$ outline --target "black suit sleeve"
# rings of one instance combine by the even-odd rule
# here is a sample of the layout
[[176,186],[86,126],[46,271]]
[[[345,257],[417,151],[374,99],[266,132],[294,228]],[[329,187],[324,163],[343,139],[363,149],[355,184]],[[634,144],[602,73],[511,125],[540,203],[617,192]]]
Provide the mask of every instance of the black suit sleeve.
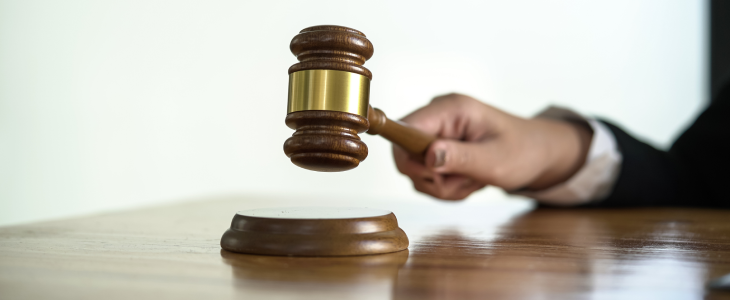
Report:
[[613,133],[623,157],[620,173],[610,195],[605,199],[590,206],[659,206],[730,207],[730,86],[726,86],[707,109],[697,119],[675,142],[669,151],[661,151],[633,137],[620,128],[608,122],[603,121]]

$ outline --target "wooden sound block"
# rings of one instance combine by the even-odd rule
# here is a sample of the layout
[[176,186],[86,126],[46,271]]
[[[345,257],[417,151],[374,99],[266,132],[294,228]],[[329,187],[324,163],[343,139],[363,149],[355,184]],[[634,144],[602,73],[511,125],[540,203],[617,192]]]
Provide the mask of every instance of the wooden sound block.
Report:
[[221,247],[228,251],[251,254],[298,256],[335,256],[368,255],[394,252],[407,249],[409,242],[405,232],[398,227],[397,219],[391,211],[367,208],[325,207],[295,207],[293,208],[273,208],[239,211],[234,217],[230,228],[221,237]]

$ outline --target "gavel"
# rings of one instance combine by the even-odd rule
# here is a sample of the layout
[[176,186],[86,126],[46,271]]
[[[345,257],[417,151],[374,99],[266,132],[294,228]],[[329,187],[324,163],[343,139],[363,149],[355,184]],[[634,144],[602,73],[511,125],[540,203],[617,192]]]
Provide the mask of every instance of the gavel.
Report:
[[349,170],[358,166],[368,155],[368,148],[357,134],[366,132],[373,135],[378,134],[402,148],[414,158],[422,161],[426,150],[436,138],[400,122],[388,119],[382,111],[369,105],[370,83],[373,77],[371,71],[362,65],[374,54],[373,45],[361,31],[342,26],[325,25],[305,28],[291,40],[290,49],[300,62],[289,67],[289,82],[287,114],[285,124],[296,131],[284,142],[284,152],[295,165],[310,170],[324,172],[336,172]]

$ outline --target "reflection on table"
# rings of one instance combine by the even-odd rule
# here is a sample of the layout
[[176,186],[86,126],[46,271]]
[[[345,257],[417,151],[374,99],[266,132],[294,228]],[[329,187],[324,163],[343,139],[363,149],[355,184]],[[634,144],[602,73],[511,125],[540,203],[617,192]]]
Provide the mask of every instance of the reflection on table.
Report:
[[356,206],[361,200],[246,197],[203,201],[72,219],[0,228],[0,298],[17,299],[67,298],[72,299],[202,299],[478,299],[493,298],[586,299],[670,299],[727,298],[730,293],[705,288],[708,280],[730,272],[730,211],[690,209],[536,209],[524,201],[443,203],[428,201],[413,203],[391,201],[379,203],[367,202],[367,206],[391,209],[411,240],[409,250],[381,255],[327,258],[321,257],[283,257],[246,255],[222,251],[218,243],[236,211],[261,207],[300,206],[304,202],[314,206]]
[[[311,258],[244,256],[222,252],[225,261],[232,266],[239,291],[244,292],[248,289],[266,290],[273,296],[302,289],[304,285],[320,292],[329,290],[333,295],[368,298],[423,299],[465,299],[490,297],[505,298],[596,298],[619,299],[674,298],[685,299],[700,298],[708,292],[705,287],[708,280],[730,269],[726,258],[730,253],[730,225],[723,222],[729,214],[724,211],[672,209],[596,210],[592,209],[540,209],[522,214],[514,214],[513,218],[493,228],[477,226],[478,222],[435,228],[426,225],[413,235],[409,255],[395,254],[342,258]],[[712,297],[724,297],[723,292],[713,292]]]

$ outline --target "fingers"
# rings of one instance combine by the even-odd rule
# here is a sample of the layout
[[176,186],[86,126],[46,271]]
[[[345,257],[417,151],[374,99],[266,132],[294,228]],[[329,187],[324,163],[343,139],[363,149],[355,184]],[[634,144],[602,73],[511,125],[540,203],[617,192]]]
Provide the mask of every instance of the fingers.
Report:
[[415,111],[401,120],[422,131],[436,136],[443,139],[453,139],[465,141],[477,141],[498,133],[509,127],[508,125],[514,117],[504,112],[465,95],[455,94],[449,94],[434,98],[431,103]]
[[499,167],[513,151],[505,151],[504,144],[492,143],[504,136],[509,136],[509,131],[515,128],[517,118],[470,97],[457,94],[450,94],[434,98],[430,104],[421,108],[401,120],[420,130],[440,138],[432,143],[425,155],[425,162],[414,161],[402,148],[394,147],[394,158],[399,171],[412,179],[414,186],[417,190],[442,199],[463,199],[473,192],[491,183],[509,168]]
[[449,200],[462,200],[475,191],[484,187],[485,185],[467,176],[446,174],[439,174],[432,169],[413,159],[403,150],[394,145],[393,152],[398,170],[409,177],[412,181],[415,189],[419,191],[440,199]]
[[484,187],[486,185],[476,182],[470,178],[458,175],[452,175],[434,174],[433,180],[411,177],[415,189],[419,191],[440,199],[447,200],[461,200],[465,198],[475,191]]
[[413,160],[407,152],[401,148],[393,144],[393,154],[396,166],[401,173],[408,176],[412,178],[427,178],[432,181],[435,173],[429,169],[421,163],[415,160]]
[[495,156],[497,151],[489,151],[494,145],[488,142],[484,143],[474,143],[451,140],[437,140],[431,144],[425,155],[425,168],[439,174],[457,174],[474,179],[481,182],[487,183],[491,182],[492,172],[497,164],[494,163]]
[[[422,131],[443,138],[456,138],[460,139],[464,131],[463,126],[473,119],[466,115],[476,112],[469,108],[477,105],[486,106],[471,97],[457,94],[450,94],[434,98],[431,103],[415,111],[402,119],[401,120]],[[459,126],[463,128],[454,128]]]

